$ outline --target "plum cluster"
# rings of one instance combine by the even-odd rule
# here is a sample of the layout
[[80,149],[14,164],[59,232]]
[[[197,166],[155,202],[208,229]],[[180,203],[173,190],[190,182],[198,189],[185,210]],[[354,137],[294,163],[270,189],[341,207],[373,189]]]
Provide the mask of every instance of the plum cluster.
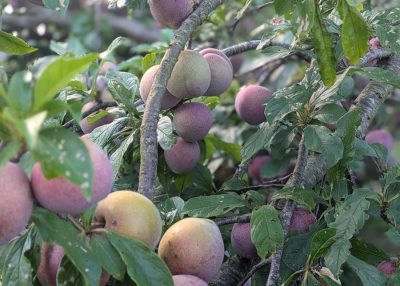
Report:
[[[178,137],[175,145],[164,153],[166,162],[170,169],[177,174],[183,174],[193,169],[200,157],[200,150],[198,142],[204,138],[211,128],[213,119],[211,110],[205,104],[198,102],[186,102],[176,107],[182,100],[188,100],[202,96],[217,96],[225,92],[231,85],[233,78],[233,67],[231,62],[225,54],[218,49],[208,48],[199,52],[191,50],[186,50],[181,53],[169,79],[167,85],[167,90],[162,99],[161,106],[161,110],[167,110],[175,107],[173,121]],[[142,100],[146,102],[156,75],[161,66],[155,65],[146,71],[141,80],[140,85],[140,92]]]

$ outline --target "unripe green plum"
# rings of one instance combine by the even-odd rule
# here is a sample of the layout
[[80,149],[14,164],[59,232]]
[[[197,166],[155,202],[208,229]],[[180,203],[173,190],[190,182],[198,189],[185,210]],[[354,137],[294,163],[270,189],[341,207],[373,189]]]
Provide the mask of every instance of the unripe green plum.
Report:
[[104,62],[101,66],[99,71],[99,75],[104,75],[102,76],[106,75],[108,71],[113,71],[117,69],[117,66],[113,63],[109,61]]
[[218,273],[223,261],[224,255],[224,246],[221,234],[217,225],[211,220],[200,218],[186,218],[171,226],[165,233],[160,242],[158,252],[160,256],[165,262],[173,275],[184,274],[193,275],[206,281],[209,281]]
[[[57,286],[57,273],[64,255],[64,250],[61,246],[57,245],[52,245],[45,243],[41,249],[41,258],[39,266],[37,272],[37,277],[39,281],[42,286]],[[101,274],[99,286],[105,286],[108,281],[110,276],[107,272],[103,270]],[[59,270],[62,271],[62,269]]]
[[390,277],[392,275],[396,272],[397,268],[397,264],[395,260],[386,260],[381,262],[380,262],[377,267],[378,271],[379,271],[386,274],[386,275]]
[[235,107],[236,111],[241,118],[241,119],[251,125],[256,125],[260,124],[266,120],[264,112],[265,108],[264,104],[266,100],[272,96],[272,92],[268,89],[264,87],[257,85],[249,85],[241,89],[237,95],[235,101]]
[[389,152],[391,152],[394,146],[394,139],[392,135],[388,131],[383,129],[378,129],[380,130],[375,130],[371,131],[366,135],[365,140],[367,143],[371,144],[378,143],[384,145],[388,151]]
[[99,201],[105,198],[111,190],[113,185],[113,172],[111,163],[107,156],[99,146],[87,139],[82,139],[89,153],[93,168],[93,173],[92,196],[89,202],[84,197],[79,186],[70,182],[64,177],[60,177],[52,179],[48,179],[44,176],[39,163],[35,164],[32,171],[32,186],[35,198],[44,207],[56,213],[81,213],[91,208]]
[[169,150],[164,151],[165,160],[168,166],[174,173],[178,174],[182,174],[188,172],[193,169],[196,165],[200,157],[200,150],[199,146],[197,142],[192,143],[184,141],[182,138],[178,137],[175,145]]
[[[140,82],[140,94],[143,101],[144,102],[146,102],[156,75],[160,67],[160,65],[155,65],[146,71],[143,76]],[[179,103],[180,99],[174,96],[167,90],[163,97],[161,103],[161,110],[167,110],[175,106]]]
[[168,91],[173,95],[181,99],[198,97],[204,95],[210,86],[211,80],[211,73],[209,65],[202,55],[195,51],[191,50],[186,50],[181,52],[181,53],[169,79],[167,86]]
[[233,78],[233,71],[232,64],[222,57],[218,55],[212,53],[208,53],[203,56],[206,60],[210,66],[211,78],[210,86],[204,95],[209,96],[216,96],[221,94],[228,90],[231,85]]
[[159,211],[155,205],[146,197],[136,192],[128,191],[117,191],[111,193],[103,200],[98,203],[95,214],[94,221],[98,223],[104,223],[105,227],[106,228],[126,236],[134,238],[139,240],[149,247],[150,249],[154,250],[160,240],[162,228],[162,223]]
[[0,245],[7,243],[26,229],[25,228],[32,214],[33,200],[29,179],[20,166],[14,163],[8,162],[6,164],[0,167]]
[[314,224],[317,220],[315,214],[309,211],[306,208],[298,206],[293,210],[293,212],[289,227],[289,232],[295,231],[296,230],[300,232],[300,233],[304,233],[308,232],[309,228],[309,225]]
[[251,259],[252,258],[257,257],[257,251],[254,245],[251,240],[251,227],[250,223],[234,223],[231,233],[231,241],[232,247],[235,253],[242,257]]
[[151,13],[155,20],[165,26],[176,29],[179,28],[182,23],[194,10],[201,1],[202,0],[149,0],[148,2],[150,9]]
[[212,113],[210,109],[205,104],[197,102],[193,102],[191,103],[187,103],[180,106],[175,110],[173,121],[176,128],[177,134],[181,137],[187,142],[195,142],[201,140],[206,136],[212,125]]
[[[88,117],[85,118],[80,121],[80,126],[82,130],[85,134],[91,133],[92,131],[98,127],[111,123],[115,118],[113,114],[109,114],[94,122],[89,124]],[[82,113],[83,113],[89,110],[96,105],[95,103],[91,102],[89,102],[84,105],[82,109]]]
[[203,280],[195,276],[189,275],[174,275],[173,278],[174,286],[207,286],[208,284]]

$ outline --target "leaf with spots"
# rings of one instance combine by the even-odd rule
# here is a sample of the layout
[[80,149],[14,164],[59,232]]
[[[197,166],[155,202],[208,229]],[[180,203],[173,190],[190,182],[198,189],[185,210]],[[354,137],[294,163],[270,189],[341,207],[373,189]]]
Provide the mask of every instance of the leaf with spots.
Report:
[[82,140],[70,130],[62,128],[48,128],[41,131],[36,145],[30,150],[33,156],[40,164],[43,171],[48,178],[53,178],[63,176],[71,182],[80,186],[84,196],[88,199],[91,197],[92,191],[92,177],[93,171],[92,165],[88,151]]
[[101,270],[101,266],[97,262],[87,241],[83,233],[79,230],[70,222],[62,219],[55,214],[42,208],[36,207],[33,212],[32,219],[39,231],[40,235],[44,241],[62,246],[65,253],[74,266],[78,269],[81,274],[86,286],[99,285],[99,282]]
[[279,214],[273,206],[269,205],[265,205],[260,208],[253,211],[251,218],[251,239],[255,246],[256,246],[258,255],[262,258],[265,259],[267,254],[275,251],[278,244],[282,244],[284,240],[284,233],[282,225],[280,221]]

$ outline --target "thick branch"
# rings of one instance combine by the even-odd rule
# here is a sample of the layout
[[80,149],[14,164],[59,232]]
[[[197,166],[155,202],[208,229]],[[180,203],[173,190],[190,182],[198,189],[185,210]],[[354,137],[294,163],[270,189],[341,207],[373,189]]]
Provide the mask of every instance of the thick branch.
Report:
[[194,31],[206,18],[211,12],[224,2],[223,0],[204,0],[199,6],[183,23],[176,32],[171,44],[162,61],[158,72],[153,83],[149,96],[147,100],[141,128],[140,151],[141,158],[139,184],[138,192],[152,199],[155,187],[158,155],[157,130],[157,126],[159,115],[160,105],[162,97],[165,93],[168,80],[177,61],[180,53]]
[[227,217],[216,219],[214,221],[218,226],[227,225],[225,224],[242,223],[246,223],[250,222],[251,216],[251,214],[243,214],[245,215]]
[[237,255],[234,255],[224,262],[218,274],[209,284],[209,286],[237,286],[238,282],[242,280],[249,272],[255,263],[255,262],[249,260],[245,258],[242,258]]

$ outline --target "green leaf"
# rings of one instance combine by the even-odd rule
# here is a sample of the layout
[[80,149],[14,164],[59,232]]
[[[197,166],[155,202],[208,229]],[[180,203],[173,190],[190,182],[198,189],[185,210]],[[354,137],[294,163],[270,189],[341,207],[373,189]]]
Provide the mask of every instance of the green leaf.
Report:
[[136,134],[136,132],[132,132],[128,137],[123,140],[117,150],[116,150],[111,154],[110,159],[111,163],[113,167],[114,179],[116,178],[122,165],[124,156],[127,151],[132,144],[135,138]]
[[295,0],[275,0],[274,3],[274,7],[277,14],[282,15],[293,10],[295,6]]
[[69,286],[80,285],[84,285],[85,281],[84,283],[83,277],[79,271],[75,266],[68,258],[67,256],[63,256],[59,268],[58,266],[57,277],[57,285]]
[[252,241],[256,247],[258,255],[263,259],[265,259],[268,253],[275,252],[277,245],[282,244],[284,239],[284,233],[282,225],[280,221],[279,214],[277,210],[273,206],[269,205],[265,205],[260,208],[253,211],[251,218],[251,237]]
[[165,150],[170,150],[176,143],[176,137],[173,133],[174,127],[173,129],[173,124],[171,118],[168,116],[164,116],[159,119],[157,127],[157,141],[162,149]]
[[5,147],[0,150],[0,167],[1,167],[5,164],[17,154],[22,146],[18,141],[12,141],[14,142],[9,142]]
[[343,154],[344,147],[342,142],[338,136],[333,133],[327,128],[323,126],[309,125],[304,131],[304,142],[306,147],[310,150],[315,152],[322,153],[326,159],[328,167],[332,167],[342,158]]
[[29,259],[24,255],[33,247],[33,243],[35,239],[36,233],[33,228],[30,228],[28,232],[18,238],[10,243],[4,251],[4,262],[2,266],[0,263],[1,275],[1,281],[2,285],[13,286],[21,286],[32,285],[32,267]]
[[206,217],[204,218],[219,216],[223,215],[237,208],[246,206],[246,201],[239,195],[235,193],[227,193],[221,195],[201,196],[190,199],[187,201],[182,211],[182,215],[187,215],[193,217]]
[[72,58],[65,57],[58,57],[45,68],[40,75],[36,83],[34,90],[34,110],[39,110],[42,106],[48,102],[72,80],[74,76],[86,70],[98,57],[96,54],[89,54],[85,56]]
[[274,128],[270,127],[268,124],[264,124],[261,128],[254,133],[245,143],[241,150],[242,160],[243,161],[245,162],[252,158],[252,156],[258,152],[260,150],[264,148],[264,147],[270,140],[274,134]]
[[306,189],[298,187],[286,187],[279,190],[272,196],[271,200],[285,199],[289,199],[307,207],[310,212],[315,206],[314,195],[314,191],[310,189]]
[[280,116],[285,114],[289,112],[292,108],[290,100],[286,97],[276,97],[274,96],[266,100],[265,107],[265,116],[269,124],[272,124],[276,119],[280,119]]
[[111,243],[118,252],[125,263],[127,267],[127,271],[131,279],[139,286],[157,286],[161,285],[166,286],[173,286],[172,275],[165,264],[158,255],[149,249],[142,243],[140,241],[122,236],[112,232],[108,232],[107,237]]
[[241,147],[239,144],[229,143],[217,138],[212,135],[208,134],[204,140],[211,143],[216,149],[221,151],[229,156],[236,162],[240,162],[242,158],[241,157]]
[[106,78],[108,89],[112,96],[116,101],[121,103],[127,108],[129,112],[137,113],[135,105],[135,98],[138,93],[139,81],[137,77],[133,74],[128,72],[110,71],[106,73]]
[[329,123],[333,124],[337,122],[339,119],[341,117],[346,113],[345,108],[341,107],[335,103],[329,103],[320,107],[315,113],[314,119],[315,118],[325,123]]
[[32,91],[30,79],[29,78],[33,75],[28,72],[22,71],[24,72],[18,72],[13,75],[10,81],[8,90],[8,94],[6,98],[8,104],[13,110],[17,114],[22,118],[25,116],[30,109],[32,104]]
[[356,70],[356,73],[366,77],[370,79],[371,80],[381,83],[391,85],[397,88],[400,88],[400,80],[399,75],[389,70],[384,69],[377,67],[366,67],[359,70]]
[[155,65],[156,61],[156,52],[154,52],[146,54],[142,60],[142,72],[144,73],[150,68]]
[[313,237],[311,244],[311,253],[310,258],[311,262],[316,261],[314,260],[318,258],[325,255],[325,254],[329,249],[330,247],[335,241],[336,230],[331,228],[327,228],[329,229],[324,229],[317,232]]
[[387,278],[384,273],[378,271],[376,267],[368,264],[365,262],[351,255],[350,255],[348,259],[347,258],[347,263],[358,276],[364,285],[373,286],[382,286],[386,282]]
[[59,1],[61,0],[42,0],[45,6],[46,7],[53,10],[57,12],[62,16],[64,16],[65,15],[69,5],[70,0]]
[[78,230],[72,223],[62,219],[55,214],[44,209],[36,207],[33,212],[32,219],[35,224],[38,228],[41,237],[45,241],[59,245],[64,248],[65,253],[81,274],[87,286],[98,285],[101,271],[101,266],[97,263],[89,245],[88,244],[85,235]]
[[0,52],[3,52],[7,54],[14,55],[22,55],[31,53],[37,51],[37,49],[32,47],[24,41],[21,39],[3,31],[0,31]]
[[351,255],[367,263],[372,265],[376,265],[380,263],[381,261],[389,259],[389,258],[383,251],[379,249],[375,246],[364,241],[356,238],[355,237],[351,239]]
[[106,236],[101,236],[93,235],[90,241],[90,244],[93,251],[93,254],[104,269],[111,275],[118,280],[123,280],[126,271],[126,267],[119,254],[113,246]]
[[334,84],[336,80],[336,68],[335,70],[336,62],[333,46],[332,39],[328,32],[323,20],[319,6],[320,5],[316,5],[314,0],[306,0],[307,3],[310,3],[310,7],[315,10],[315,16],[311,24],[312,26],[311,31],[312,41],[316,51],[317,59],[321,74],[322,81],[324,82],[325,86],[330,86]]
[[368,49],[368,44],[369,36],[368,27],[363,18],[360,12],[355,7],[348,4],[346,0],[341,0],[338,5],[340,14],[342,18],[343,22],[342,29],[342,45],[344,53],[347,58],[351,64],[356,64],[359,60],[366,52]]
[[38,141],[35,147],[30,151],[35,159],[40,162],[42,169],[48,178],[53,178],[61,176],[73,183],[80,186],[82,192],[86,199],[90,199],[92,192],[93,169],[91,160],[87,148],[81,139],[74,133],[68,129],[60,128],[48,128],[42,130],[39,135]]

